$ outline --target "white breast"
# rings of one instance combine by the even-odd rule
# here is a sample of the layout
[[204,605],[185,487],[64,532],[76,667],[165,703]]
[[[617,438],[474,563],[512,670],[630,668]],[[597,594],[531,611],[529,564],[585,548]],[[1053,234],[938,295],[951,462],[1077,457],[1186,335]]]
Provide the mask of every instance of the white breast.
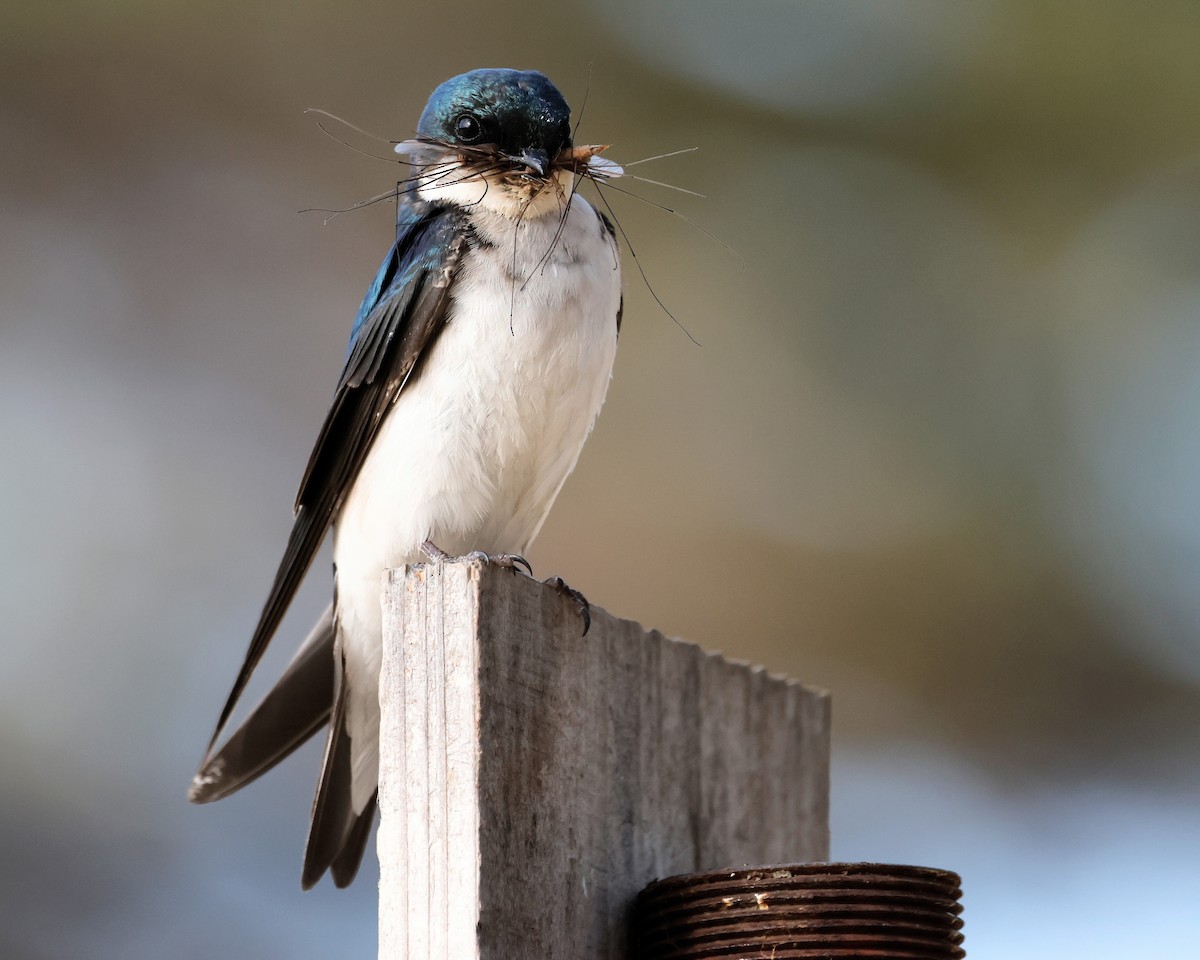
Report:
[[605,396],[615,355],[620,288],[619,262],[615,245],[594,209],[576,195],[557,241],[559,217],[550,215],[520,222],[480,209],[472,217],[478,241],[467,253],[454,285],[449,319],[414,381],[407,386],[389,414],[338,517],[335,532],[337,615],[351,697],[348,720],[355,765],[354,806],[361,811],[376,785],[378,720],[377,686],[381,649],[380,578],[384,569],[420,560],[419,545],[428,537],[446,552],[524,552],[537,534],[557,494],[576,461]]

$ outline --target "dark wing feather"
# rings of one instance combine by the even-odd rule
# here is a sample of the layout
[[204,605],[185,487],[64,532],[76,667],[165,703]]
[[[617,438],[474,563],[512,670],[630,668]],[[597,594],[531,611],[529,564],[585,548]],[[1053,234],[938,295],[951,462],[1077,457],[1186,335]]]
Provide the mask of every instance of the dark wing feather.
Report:
[[292,599],[340,505],[354,481],[386,413],[444,323],[452,281],[466,243],[466,228],[461,213],[416,201],[403,204],[398,221],[397,238],[368,291],[357,316],[344,369],[331,408],[309,460],[296,502],[296,516],[288,543],[244,660],[207,747],[205,762]]
[[207,760],[193,779],[188,799],[195,803],[205,803],[222,799],[256,779],[285,758],[328,722],[335,694],[334,631],[332,603],[322,615],[278,682],[218,751]]

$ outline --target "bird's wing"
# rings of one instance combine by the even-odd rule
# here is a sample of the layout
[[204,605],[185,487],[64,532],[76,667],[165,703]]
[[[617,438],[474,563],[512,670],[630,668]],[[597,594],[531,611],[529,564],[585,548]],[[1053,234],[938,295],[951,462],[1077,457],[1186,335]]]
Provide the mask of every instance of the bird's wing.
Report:
[[222,746],[206,760],[193,779],[188,796],[193,803],[207,803],[224,798],[257,778],[283,760],[327,723],[330,717],[335,688],[334,631],[333,605],[329,604],[277,683]]
[[331,407],[311,455],[296,499],[294,524],[279,568],[242,664],[207,747],[205,762],[212,758],[213,747],[282,618],[340,506],[351,487],[390,406],[418,370],[421,358],[439,333],[446,318],[450,289],[466,244],[467,230],[462,213],[416,201],[405,201],[399,210],[397,238],[365,296],[353,327],[346,362]]

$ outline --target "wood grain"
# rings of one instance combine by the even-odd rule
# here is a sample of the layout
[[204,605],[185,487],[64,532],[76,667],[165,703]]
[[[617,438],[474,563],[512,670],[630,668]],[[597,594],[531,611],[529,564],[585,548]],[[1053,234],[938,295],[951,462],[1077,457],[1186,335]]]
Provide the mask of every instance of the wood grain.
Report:
[[379,836],[381,960],[576,960],[618,960],[625,955],[627,913],[636,893],[652,880],[680,872],[828,858],[829,702],[826,693],[730,660],[592,608],[592,628],[585,638],[574,605],[559,592],[512,570],[471,560],[410,567],[385,576]]

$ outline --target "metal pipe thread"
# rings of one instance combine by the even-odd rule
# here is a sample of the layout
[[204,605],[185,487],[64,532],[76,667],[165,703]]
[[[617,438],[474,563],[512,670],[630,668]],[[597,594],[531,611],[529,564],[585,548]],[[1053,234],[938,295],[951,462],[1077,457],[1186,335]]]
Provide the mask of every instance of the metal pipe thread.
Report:
[[809,863],[684,875],[653,882],[640,894],[636,904],[633,935],[635,960],[785,960],[792,958],[877,958],[881,960],[949,960],[963,957],[960,876],[949,871],[923,867],[870,863]]

